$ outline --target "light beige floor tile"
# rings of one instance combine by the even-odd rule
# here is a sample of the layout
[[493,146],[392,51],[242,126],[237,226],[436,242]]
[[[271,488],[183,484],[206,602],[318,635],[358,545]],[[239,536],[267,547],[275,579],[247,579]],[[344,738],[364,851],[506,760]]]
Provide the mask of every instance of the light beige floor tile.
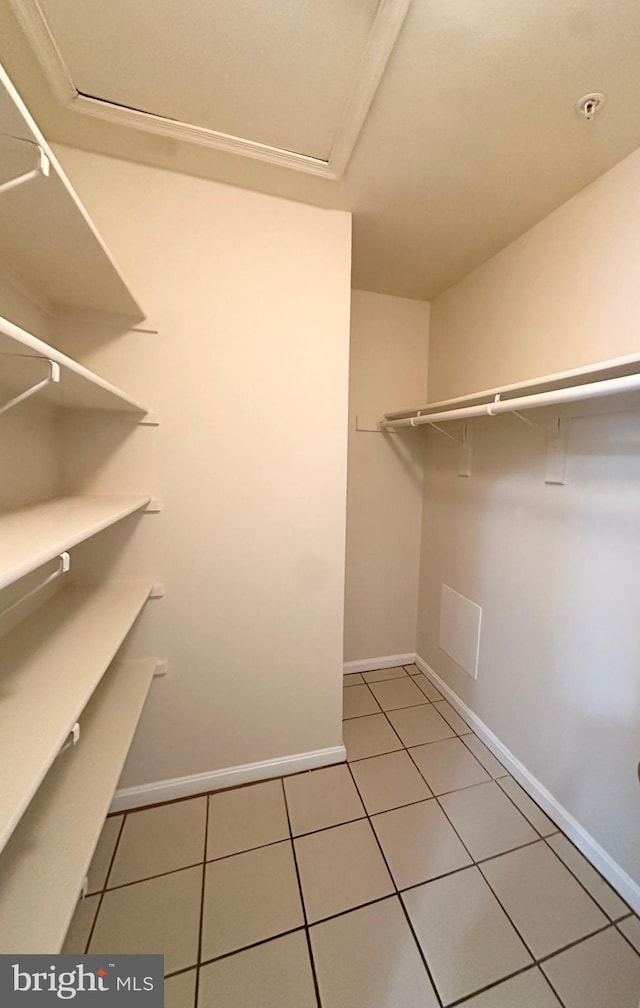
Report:
[[370,671],[362,673],[363,677],[366,682],[375,682],[394,679],[403,677],[407,675],[405,669],[400,666]]
[[365,812],[347,765],[343,764],[296,775],[285,779],[284,784],[292,831],[294,835],[298,835],[340,824],[363,817]]
[[502,853],[537,840],[538,834],[494,782],[486,783],[444,795],[440,799],[442,806],[462,840],[476,861]]
[[390,894],[395,890],[381,855],[370,824],[364,820],[298,838],[294,841],[303,895],[308,919],[310,923]]
[[304,920],[291,841],[286,841],[210,862],[206,866],[202,938],[202,961],[220,956],[301,926]]
[[207,847],[207,859],[218,858],[286,839],[290,836],[282,783],[279,779],[215,794],[210,796]]
[[349,761],[355,760],[403,749],[402,744],[383,713],[350,720],[343,723],[343,738]]
[[470,733],[463,736],[464,744],[470,749],[492,778],[499,778],[507,776],[508,772],[505,768],[496,758],[482,741],[474,733]]
[[432,703],[424,703],[419,706],[415,706],[389,712],[388,717],[397,733],[406,746],[413,746],[436,741],[448,738],[455,737],[455,732],[441,716]]
[[108,880],[109,888],[190,866],[203,860],[206,818],[206,798],[202,797],[159,806],[128,814],[126,818]]
[[497,781],[500,786],[516,805],[538,832],[543,836],[548,836],[556,832],[558,828],[546,815],[520,786],[512,777],[508,776]]
[[543,841],[536,843],[485,862],[480,866],[481,870],[525,941],[537,959],[550,954],[566,945],[586,936],[608,923],[607,918]]
[[445,700],[435,702],[434,705],[438,711],[458,735],[465,735],[470,733],[471,729],[455,710],[449,702]]
[[542,968],[567,1008],[636,1008],[640,997],[640,959],[615,929],[611,928],[546,961]]
[[483,993],[464,1002],[464,1008],[563,1008],[539,969],[536,967],[503,982]]
[[363,684],[365,681],[360,673],[351,673],[343,675],[343,683],[344,687],[346,687],[359,684]]
[[98,907],[100,898],[98,893],[79,900],[61,951],[64,954],[84,954],[87,943]]
[[380,841],[387,862],[397,886],[401,889],[420,883],[471,864],[472,860],[434,798],[426,801],[377,815],[372,818],[372,824]]
[[89,948],[89,953],[164,954],[165,973],[188,968],[197,962],[203,867],[198,866],[105,892]]
[[388,711],[426,703],[426,699],[424,695],[415,684],[412,678],[407,676],[403,679],[393,680],[386,682],[371,683],[370,689],[383,710]]
[[178,974],[165,980],[165,993],[164,1008],[195,1008],[195,995],[197,971],[195,969],[182,973]]
[[412,676],[420,675],[421,671],[416,664],[410,664],[408,665],[404,665],[403,667],[408,674]]
[[558,833],[548,838],[548,843],[572,872],[582,883],[604,912],[614,921],[626,916],[629,912],[629,908],[611,887],[574,846],[564,834]]
[[323,1008],[438,1008],[438,1002],[397,896],[313,926],[310,930],[314,958]]
[[426,779],[434,794],[437,795],[490,780],[489,776],[459,738],[452,738],[410,749],[410,753],[419,769]]
[[316,1008],[316,998],[306,936],[303,932],[298,931],[207,965],[200,969],[198,1008]]
[[627,938],[632,944],[638,953],[640,953],[640,920],[634,915],[619,922],[618,926]]
[[380,708],[369,688],[366,684],[353,686],[343,691],[343,719],[347,719],[381,712]]
[[402,893],[402,897],[429,965],[432,976],[445,1005],[472,993],[532,963],[531,958],[510,922],[476,867],[472,867]]
[[105,886],[110,865],[123,822],[124,816],[120,815],[107,818],[96,846],[88,873],[88,893],[93,893],[102,890]]
[[352,763],[351,769],[367,810],[370,815],[426,799],[431,797],[431,791],[406,752],[400,751]]
[[418,675],[413,677],[412,680],[421,690],[429,701],[441,701],[443,697],[427,677],[421,673]]

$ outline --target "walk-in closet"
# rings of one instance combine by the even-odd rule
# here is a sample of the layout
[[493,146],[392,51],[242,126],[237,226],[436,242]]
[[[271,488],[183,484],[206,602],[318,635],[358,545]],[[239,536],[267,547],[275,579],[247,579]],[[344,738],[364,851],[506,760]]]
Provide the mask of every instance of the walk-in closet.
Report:
[[637,598],[640,563],[640,340],[637,320],[640,255],[640,14],[629,0],[451,3],[402,0],[128,4],[42,0],[0,0],[0,943],[2,1004],[22,1004],[29,955],[45,955],[48,971],[90,968],[114,994],[120,955],[162,955],[158,979],[126,1001],[186,1008],[635,1008],[640,1004],[640,641]]

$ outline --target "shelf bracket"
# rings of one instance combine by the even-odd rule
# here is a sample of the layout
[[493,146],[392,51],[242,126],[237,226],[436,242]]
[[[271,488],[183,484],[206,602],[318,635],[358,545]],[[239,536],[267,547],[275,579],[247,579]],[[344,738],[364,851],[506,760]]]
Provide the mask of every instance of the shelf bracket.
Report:
[[445,431],[439,424],[432,422],[427,425],[436,430],[441,434],[461,446],[463,445],[463,440]]
[[548,428],[540,424],[538,424],[530,420],[520,412],[513,410],[512,415],[533,429],[537,431],[547,438],[549,435]]
[[[61,374],[60,369],[60,365],[52,360],[45,358],[32,357],[28,356],[28,359],[46,360],[49,366],[49,375],[26,390],[13,398],[0,407],[0,415],[6,412],[23,401],[37,393],[41,389],[52,383],[59,383]],[[22,355],[11,355],[17,357]]]
[[58,562],[58,568],[54,571],[36,586],[19,599],[15,601],[1,611],[0,612],[0,619],[3,618],[34,595],[39,592],[46,586],[70,570],[70,553],[64,552],[59,555]]
[[8,134],[0,134],[0,135],[13,140],[29,144],[34,148],[37,153],[37,163],[33,168],[1,184],[0,185],[0,194],[7,192],[40,175],[44,177],[48,177],[50,172],[50,162],[48,157],[43,148],[32,141],[19,137]]

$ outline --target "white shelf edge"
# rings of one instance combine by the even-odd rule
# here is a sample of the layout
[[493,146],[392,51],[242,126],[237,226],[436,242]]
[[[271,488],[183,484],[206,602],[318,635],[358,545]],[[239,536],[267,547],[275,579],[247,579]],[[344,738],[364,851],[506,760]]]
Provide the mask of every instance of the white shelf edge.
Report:
[[[39,398],[66,408],[72,407],[126,411],[144,415],[150,411],[124,392],[48,344],[0,316],[0,362],[5,364],[11,360],[11,354],[51,360],[58,364],[62,371],[61,382],[40,393]],[[0,382],[4,378],[0,372]]]
[[59,498],[0,515],[0,589],[14,582],[55,557],[146,506],[151,499],[150,495],[89,495]]
[[98,839],[152,680],[156,658],[117,662],[105,676],[88,705],[79,743],[61,755],[48,774],[0,858],[0,947],[4,953],[57,953],[62,946]]
[[589,364],[580,367],[538,377],[527,380],[467,394],[460,397],[432,402],[419,406],[383,413],[384,420],[400,419],[422,412],[438,411],[492,399],[497,395],[520,393],[524,395],[530,390],[538,391],[558,389],[577,384],[576,379],[584,378],[588,380],[596,381],[611,377],[635,374],[640,371],[640,352]]
[[152,579],[110,583],[86,588],[73,586],[62,591],[2,638],[3,672],[3,696],[0,705],[0,764],[7,775],[0,796],[0,851],[4,847],[57,755],[73,724],[80,718],[87,703],[149,597],[153,586]]
[[[122,304],[113,310],[113,314],[136,321],[144,319],[145,313],[131,293],[114,258],[105,243],[90,216],[73,188],[59,162],[34,120],[4,68],[0,62],[0,87],[5,90],[22,125],[21,136],[34,142],[45,152],[50,164],[50,179],[55,179],[62,187],[65,198],[69,200],[74,214],[91,234],[92,240],[99,249],[107,267],[120,288],[120,298],[124,297],[127,305]],[[104,308],[105,312],[112,313],[111,308]]]

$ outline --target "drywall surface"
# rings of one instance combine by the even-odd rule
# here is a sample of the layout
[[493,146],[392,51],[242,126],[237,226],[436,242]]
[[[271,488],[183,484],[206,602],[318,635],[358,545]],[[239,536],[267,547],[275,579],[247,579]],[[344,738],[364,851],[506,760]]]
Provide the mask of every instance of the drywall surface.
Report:
[[[512,417],[469,422],[473,457],[471,477],[457,477],[457,446],[429,433],[426,460],[418,651],[621,868],[640,885],[640,789],[636,774],[640,712],[640,628],[637,602],[640,549],[640,411],[579,418],[569,422],[566,486],[544,483],[545,438]],[[640,231],[640,154],[633,155],[437,300],[432,305],[430,399],[436,399],[637,350],[637,236]],[[440,595],[443,581],[483,607],[478,678],[475,682],[437,647]]]
[[157,428],[76,427],[66,467],[67,481],[86,490],[135,490],[155,479],[151,492],[162,500],[163,510],[119,527],[114,537],[99,537],[83,551],[85,569],[154,576],[165,585],[165,598],[150,602],[129,646],[135,651],[157,654],[169,662],[169,675],[154,682],[121,784],[128,787],[340,745],[347,434],[350,246],[350,215],[320,210],[160,170],[61,147],[60,159],[159,334],[67,330],[67,343],[84,362],[151,405],[162,421]]
[[414,431],[395,434],[355,430],[357,417],[371,427],[385,411],[426,400],[429,326],[429,303],[354,290],[352,294],[349,396],[349,433],[345,616],[345,662],[415,652],[415,644],[422,505],[423,441]]
[[437,298],[432,304],[429,398],[433,401],[638,351],[638,235],[640,231],[640,151],[636,151],[482,266]]

